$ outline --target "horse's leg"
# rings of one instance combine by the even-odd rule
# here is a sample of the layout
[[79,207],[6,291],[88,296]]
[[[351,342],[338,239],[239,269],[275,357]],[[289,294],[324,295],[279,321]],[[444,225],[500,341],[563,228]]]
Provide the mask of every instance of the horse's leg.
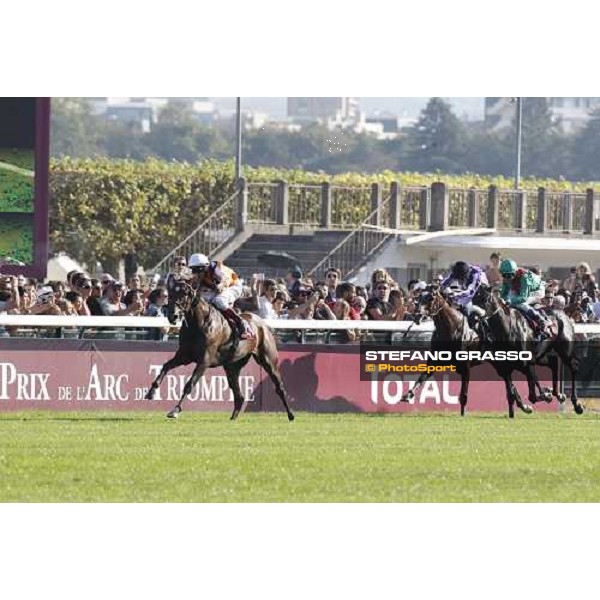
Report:
[[505,385],[509,411],[509,418],[514,418],[515,415],[514,410],[514,404],[517,396],[515,387],[512,381],[511,373],[507,372],[499,373],[504,381]]
[[553,354],[547,356],[547,363],[551,370],[552,376],[552,393],[561,404],[566,401],[566,395],[560,391],[559,386],[559,359],[557,355]]
[[578,369],[578,362],[577,358],[570,356],[565,360],[565,357],[563,357],[563,362],[568,368],[571,374],[571,401],[573,405],[574,411],[579,415],[584,412],[583,406],[579,402],[577,397],[576,382],[576,376]]
[[169,371],[179,366],[188,364],[192,361],[185,357],[181,351],[178,351],[175,356],[164,364],[159,374],[151,385],[145,397],[146,400],[153,400],[156,391],[160,386],[164,378]]
[[470,368],[468,364],[463,370],[462,368],[460,372],[461,378],[461,386],[459,398],[461,410],[461,416],[465,416],[467,402],[468,396],[468,391],[470,380]]
[[261,349],[257,351],[254,357],[257,362],[268,374],[275,386],[276,391],[281,400],[286,410],[289,421],[293,421],[295,417],[289,407],[287,400],[287,396],[277,364],[277,354],[273,339],[270,344],[267,340],[265,335],[265,340]]
[[419,377],[415,382],[412,388],[411,388],[401,397],[400,402],[410,402],[415,396],[415,392],[428,380],[433,376],[433,373],[422,373]]
[[182,410],[181,408],[183,401],[191,392],[194,386],[196,385],[206,369],[205,363],[203,361],[196,364],[196,366],[192,374],[185,385],[181,396],[177,404],[166,416],[170,418],[176,418]]
[[224,366],[229,386],[234,396],[234,409],[231,416],[231,420],[235,420],[239,414],[242,408],[244,402],[244,398],[239,387],[239,375],[242,369],[249,360],[251,355],[248,355],[235,363],[230,363]]

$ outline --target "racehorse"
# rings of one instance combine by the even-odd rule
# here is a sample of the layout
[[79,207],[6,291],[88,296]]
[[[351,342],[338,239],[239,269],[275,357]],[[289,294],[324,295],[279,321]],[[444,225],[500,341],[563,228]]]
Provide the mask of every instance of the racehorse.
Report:
[[[435,330],[431,341],[432,349],[445,347],[454,351],[461,350],[481,350],[482,342],[474,332],[469,328],[467,317],[451,306],[440,292],[438,286],[429,286],[421,294],[418,302],[420,310],[433,318]],[[453,361],[461,378],[461,389],[459,395],[461,410],[461,417],[465,415],[468,396],[468,389],[470,381],[470,368],[482,364],[481,361],[473,360],[471,361]],[[532,410],[530,406],[523,403],[512,381],[503,377],[505,381],[509,406],[509,417],[514,418],[514,402],[525,413],[530,414]],[[423,373],[409,392],[400,399],[407,402],[414,397],[414,391],[420,387],[432,374]],[[527,377],[531,387],[532,375]],[[500,374],[496,363],[492,362],[492,364]]]
[[274,335],[260,317],[251,313],[242,313],[242,318],[249,322],[255,333],[253,339],[239,340],[225,317],[213,305],[202,298],[188,282],[182,280],[170,291],[168,314],[169,321],[174,324],[180,315],[184,315],[179,335],[179,347],[173,358],[164,364],[161,371],[151,385],[145,398],[151,401],[166,374],[174,368],[192,363],[197,365],[186,383],[178,403],[166,416],[176,418],[181,411],[183,401],[191,392],[207,368],[223,366],[226,374],[229,386],[234,396],[234,408],[231,416],[232,420],[236,419],[242,408],[244,400],[240,390],[238,377],[242,369],[252,357],[267,373],[273,382],[277,393],[283,402],[289,421],[294,421],[294,416],[288,405],[287,396],[278,367],[278,355]]
[[[539,365],[550,367],[552,374],[552,393],[560,403],[564,403],[566,397],[558,388],[558,357],[560,357],[571,373],[571,400],[576,414],[582,414],[583,408],[577,398],[575,378],[579,367],[579,360],[575,353],[575,334],[573,324],[564,311],[557,309],[546,309],[547,316],[556,323],[558,330],[555,338],[542,341],[537,352],[535,337],[533,330],[526,318],[516,309],[505,309],[496,295],[489,286],[481,285],[472,302],[486,311],[486,318],[494,343],[500,343],[512,349],[521,349],[526,348],[535,352],[534,362]],[[516,369],[522,371],[523,363],[515,362],[504,363],[512,370]],[[542,398],[547,401],[552,400],[548,390],[543,392]],[[530,384],[530,401],[535,402],[531,394],[531,381]]]

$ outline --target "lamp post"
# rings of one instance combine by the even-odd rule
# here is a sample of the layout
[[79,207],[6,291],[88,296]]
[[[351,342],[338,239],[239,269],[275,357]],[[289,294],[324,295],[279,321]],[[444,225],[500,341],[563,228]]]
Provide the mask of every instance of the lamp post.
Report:
[[521,167],[521,152],[522,130],[522,98],[517,96],[516,101],[516,158],[515,181],[515,189],[519,189],[520,185]]
[[237,96],[236,103],[236,145],[235,168],[235,182],[237,186],[242,173],[241,170],[241,153],[242,135],[241,112],[241,98]]

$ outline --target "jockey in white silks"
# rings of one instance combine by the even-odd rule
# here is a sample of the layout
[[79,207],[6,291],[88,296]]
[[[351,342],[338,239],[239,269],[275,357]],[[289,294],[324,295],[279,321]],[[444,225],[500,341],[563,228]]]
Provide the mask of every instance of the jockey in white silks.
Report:
[[230,323],[234,323],[241,340],[250,339],[253,334],[248,325],[233,308],[234,302],[242,296],[243,288],[241,280],[233,270],[219,261],[211,261],[206,255],[197,253],[191,255],[188,263],[193,275],[197,276],[197,280],[200,286],[211,290],[210,298],[207,298],[216,308],[220,310]]

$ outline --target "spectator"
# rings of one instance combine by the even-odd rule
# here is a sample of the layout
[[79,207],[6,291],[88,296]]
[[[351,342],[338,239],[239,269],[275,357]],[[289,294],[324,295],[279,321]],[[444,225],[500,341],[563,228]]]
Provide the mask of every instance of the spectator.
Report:
[[391,290],[389,294],[389,301],[392,311],[388,318],[391,320],[396,320],[400,321],[405,320],[412,320],[412,316],[408,309],[406,302],[406,295],[403,289],[399,289],[395,290]]
[[77,292],[81,297],[81,305],[76,307],[77,313],[82,316],[91,316],[92,314],[89,303],[91,297],[92,289],[92,282],[88,277],[85,277],[77,279]]
[[102,295],[103,291],[100,281],[96,279],[90,279],[91,287],[90,294],[86,301],[87,305],[92,316],[103,316],[104,314],[101,304]]
[[135,297],[140,297],[144,301],[144,296],[143,292],[141,279],[139,275],[135,274],[129,279],[127,287],[127,291],[123,298],[123,302],[126,306],[130,305]]
[[334,313],[337,318],[338,319],[361,320],[360,310],[355,307],[356,289],[354,285],[345,281],[339,287],[340,297],[336,303],[334,309]]
[[65,298],[70,304],[75,314],[80,315],[87,315],[86,309],[87,307],[80,293],[75,291],[70,291],[65,294]]
[[571,267],[570,269],[569,276],[563,281],[562,288],[569,291],[571,293],[575,291],[575,287],[577,282],[577,267]]
[[286,306],[287,312],[290,319],[310,319],[313,317],[315,306],[319,298],[317,293],[313,293],[313,289],[304,284],[300,284],[296,293],[291,295],[291,299]]
[[288,317],[287,311],[283,308],[288,300],[287,294],[282,291],[277,291],[274,299],[272,303],[273,308],[278,318],[283,319]]
[[381,281],[383,281],[387,283],[390,289],[394,282],[391,276],[386,269],[381,268],[376,270],[372,273],[371,280],[371,284],[372,294],[374,298],[376,295],[376,284]]
[[[168,301],[168,293],[166,288],[158,287],[150,292],[148,299],[149,303],[144,315],[144,316],[155,317],[167,317],[165,307]],[[169,327],[165,327],[163,328],[148,328],[148,339],[158,341],[164,340],[168,337]]]
[[365,306],[368,299],[368,293],[365,287],[357,285],[355,288],[356,294],[358,297],[362,297],[365,301]]
[[355,310],[359,313],[361,320],[367,319],[366,310],[367,300],[362,296],[357,295],[354,300],[352,305]]
[[390,289],[389,283],[386,281],[378,281],[374,287],[374,296],[367,302],[366,313],[371,320],[386,320],[394,312],[388,300]]
[[327,286],[327,291],[326,300],[329,306],[334,304],[337,298],[336,295],[337,286],[341,283],[341,271],[336,268],[331,267],[327,269],[325,276],[325,282]]
[[8,276],[0,276],[0,312],[6,312],[10,314],[14,314],[19,312],[20,298],[18,287],[18,281],[16,277]]
[[502,283],[502,276],[499,270],[499,266],[501,257],[500,253],[495,252],[490,255],[490,261],[488,265],[485,269],[485,273],[489,284],[492,288],[497,289],[501,287]]
[[143,305],[139,299],[135,299],[128,308],[122,301],[123,291],[123,285],[120,281],[112,280],[107,286],[105,296],[101,301],[102,310],[104,315],[109,316],[116,316],[139,315],[143,309]]
[[596,283],[595,278],[588,263],[582,262],[577,266],[575,290],[571,290],[581,297],[581,294],[585,292],[588,296],[595,297],[596,287]]
[[299,267],[294,267],[296,268],[290,270],[286,276],[285,281],[286,287],[289,294],[293,297],[298,295],[298,292],[302,286],[302,272]]
[[115,281],[113,277],[109,274],[108,273],[104,273],[101,277],[100,281],[102,288],[102,298],[105,298],[107,294],[109,285],[111,282]]
[[258,313],[260,317],[267,319],[274,319],[279,318],[274,308],[273,303],[278,293],[275,281],[271,279],[267,279],[263,281],[262,290],[262,294],[258,299],[258,306],[259,308]]

